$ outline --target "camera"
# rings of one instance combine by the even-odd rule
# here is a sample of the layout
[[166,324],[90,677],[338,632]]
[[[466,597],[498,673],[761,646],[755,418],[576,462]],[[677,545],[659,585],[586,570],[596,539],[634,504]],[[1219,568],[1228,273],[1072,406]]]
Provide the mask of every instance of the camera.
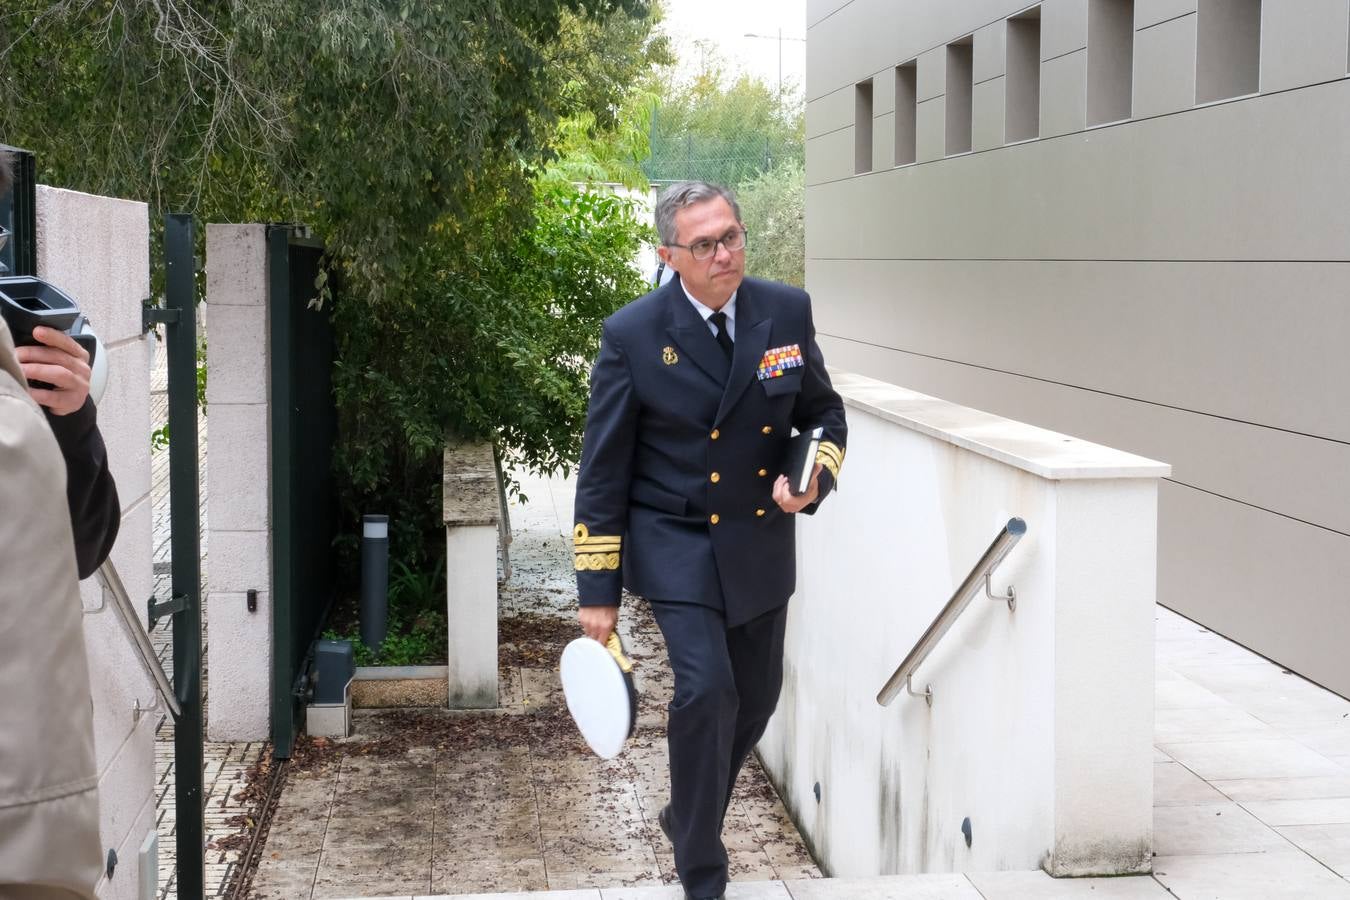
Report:
[[39,344],[31,335],[35,327],[44,326],[67,333],[89,353],[92,367],[97,349],[97,340],[89,324],[72,299],[54,286],[36,278],[26,276],[0,277],[0,311],[9,327],[16,346],[29,346]]
[[[88,352],[91,371],[91,394],[97,405],[107,381],[107,361],[100,352],[100,343],[89,322],[72,299],[59,289],[41,279],[29,276],[0,277],[0,312],[9,328],[16,346],[34,346],[40,343],[33,338],[33,329],[42,325],[66,333]],[[34,383],[38,387],[47,387],[40,383]]]

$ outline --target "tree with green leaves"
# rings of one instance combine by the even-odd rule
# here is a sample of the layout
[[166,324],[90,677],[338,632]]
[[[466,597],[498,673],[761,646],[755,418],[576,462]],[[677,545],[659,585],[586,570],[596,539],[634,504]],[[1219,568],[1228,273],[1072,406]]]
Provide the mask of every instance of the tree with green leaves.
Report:
[[213,2],[206,0],[9,0],[0,14],[0,140],[34,150],[46,184],[148,201],[156,229],[165,211],[190,212],[207,221],[293,221],[307,223],[326,245],[327,265],[343,288],[332,310],[340,344],[334,383],[340,422],[337,477],[351,533],[360,511],[381,506],[394,514],[396,553],[417,564],[437,545],[440,447],[448,434],[491,439],[535,469],[565,465],[577,458],[585,385],[583,362],[595,352],[600,318],[641,290],[629,264],[645,234],[625,203],[537,175],[550,163],[562,116],[594,139],[614,127],[635,76],[662,58],[648,0],[352,0]]
[[758,277],[780,281],[800,287],[805,287],[805,216],[804,212],[805,176],[804,163],[798,159],[789,159],[738,186],[737,197],[749,235],[747,247],[747,271]]
[[658,87],[660,97],[651,115],[651,155],[642,170],[653,183],[692,179],[736,186],[785,161],[804,159],[804,124],[801,105],[790,92],[781,92],[757,77],[742,73],[733,76],[715,52],[706,52],[700,69],[685,81],[668,72]]

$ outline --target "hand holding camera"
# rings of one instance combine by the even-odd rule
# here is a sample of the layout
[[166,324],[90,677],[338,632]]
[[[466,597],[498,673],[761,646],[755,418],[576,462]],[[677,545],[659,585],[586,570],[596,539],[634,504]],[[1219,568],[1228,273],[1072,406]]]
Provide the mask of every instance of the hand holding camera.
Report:
[[107,382],[107,360],[88,321],[71,298],[54,286],[37,277],[0,277],[0,312],[9,327],[17,350],[16,357],[28,382],[32,398],[55,416],[67,416],[80,410],[91,395],[97,405]]
[[16,357],[30,386],[29,393],[36,402],[58,416],[68,415],[81,409],[90,392],[92,372],[89,352],[66,333],[46,326],[38,326],[31,331],[36,344],[16,348]]

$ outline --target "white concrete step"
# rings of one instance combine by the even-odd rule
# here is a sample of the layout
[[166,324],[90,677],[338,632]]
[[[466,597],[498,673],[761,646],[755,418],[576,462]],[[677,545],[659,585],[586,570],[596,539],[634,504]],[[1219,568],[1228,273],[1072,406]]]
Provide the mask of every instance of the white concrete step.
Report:
[[[1174,897],[1151,876],[1074,879],[1055,879],[1038,870],[979,874],[935,874],[888,876],[872,878],[834,878],[786,881],[733,882],[727,889],[727,900],[1043,900],[1077,900],[1157,900]],[[355,898],[350,900],[683,900],[683,891],[677,886],[657,886],[527,892]]]

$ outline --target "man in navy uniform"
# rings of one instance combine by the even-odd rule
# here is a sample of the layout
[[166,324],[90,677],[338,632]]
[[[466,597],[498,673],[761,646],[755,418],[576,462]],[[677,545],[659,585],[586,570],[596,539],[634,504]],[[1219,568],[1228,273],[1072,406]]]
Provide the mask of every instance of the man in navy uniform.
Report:
[[[606,320],[595,366],[576,497],[574,539],[581,625],[587,636],[603,642],[616,626],[622,588],[647,599],[666,640],[676,690],[669,708],[670,801],[658,818],[674,847],[676,867],[687,898],[721,898],[727,881],[727,858],[720,831],[738,772],[774,712],[780,691],[786,604],[795,587],[795,512],[812,512],[835,484],[844,453],[846,428],[843,404],[831,385],[815,336],[809,297],[800,289],[744,276],[746,234],[735,199],[725,188],[695,181],[670,186],[656,204],[659,256],[679,277],[624,307]],[[825,432],[809,489],[795,496],[778,468],[789,435],[820,425]]]

